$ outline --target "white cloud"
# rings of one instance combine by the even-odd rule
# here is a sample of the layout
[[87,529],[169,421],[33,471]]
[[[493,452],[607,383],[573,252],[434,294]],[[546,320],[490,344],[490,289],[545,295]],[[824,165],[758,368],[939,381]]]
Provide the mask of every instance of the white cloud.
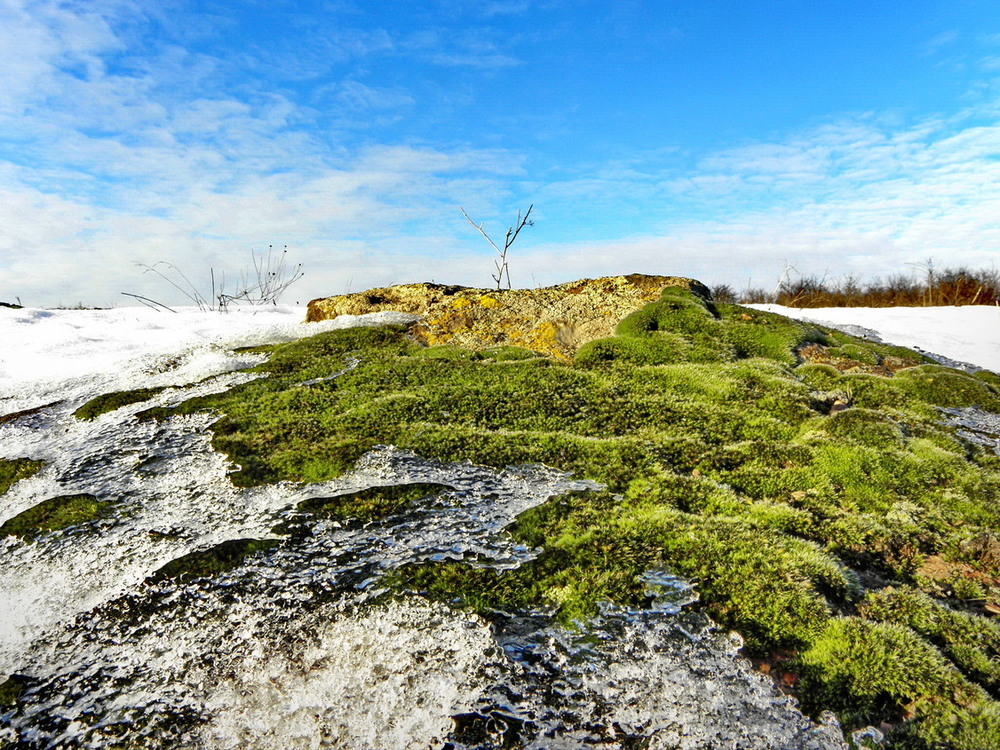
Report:
[[981,122],[992,110],[992,104],[982,110],[910,122],[864,115],[792,134],[783,141],[745,145],[708,155],[679,177],[674,168],[663,168],[659,175],[594,177],[546,185],[545,197],[572,200],[584,211],[624,194],[648,214],[663,216],[658,226],[631,238],[551,243],[513,255],[513,271],[551,284],[568,276],[639,271],[693,275],[707,282],[771,287],[788,261],[804,274],[833,275],[856,274],[865,278],[903,272],[931,257],[940,265],[992,266],[1000,257],[1000,122]]
[[[289,91],[251,83],[230,91],[220,61],[178,46],[162,46],[154,57],[114,68],[106,60],[129,47],[115,19],[142,19],[130,2],[102,2],[98,13],[81,4],[0,0],[0,123],[10,157],[0,168],[0,301],[20,296],[28,304],[114,304],[123,290],[169,300],[169,290],[132,264],[168,260],[194,273],[245,267],[250,249],[286,244],[308,273],[293,293],[305,298],[381,284],[421,279],[490,285],[491,251],[463,222],[458,205],[500,233],[517,208],[535,202],[538,224],[511,252],[514,284],[529,286],[609,273],[639,272],[695,275],[710,283],[771,286],[787,260],[804,273],[890,274],[931,256],[946,264],[989,265],[1000,249],[1000,99],[988,85],[959,114],[908,120],[897,113],[865,113],[844,117],[767,142],[745,143],[709,154],[664,151],[588,165],[562,164],[557,173],[536,173],[528,155],[504,149],[429,143],[382,143],[373,135],[363,145],[309,128],[316,115]],[[518,62],[484,30],[446,41],[434,30],[397,38],[382,32],[343,32],[327,40],[341,60],[399,54],[446,64],[501,66]],[[400,87],[371,85],[352,73],[334,77],[323,93],[348,111],[337,126],[420,107],[415,93]],[[11,34],[19,52],[10,55]]]

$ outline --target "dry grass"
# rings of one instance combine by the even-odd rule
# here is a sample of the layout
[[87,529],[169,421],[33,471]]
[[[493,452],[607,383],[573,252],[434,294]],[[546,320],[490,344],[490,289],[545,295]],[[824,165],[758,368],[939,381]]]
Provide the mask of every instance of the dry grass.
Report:
[[1000,305],[1000,272],[995,269],[973,270],[962,268],[936,270],[929,264],[922,279],[912,275],[896,274],[884,279],[879,278],[863,283],[855,276],[849,276],[835,282],[815,276],[806,276],[782,282],[774,293],[760,289],[748,289],[740,295],[724,284],[711,290],[717,301],[739,301],[745,303],[774,303],[795,308],[838,307],[953,306],[958,305]]

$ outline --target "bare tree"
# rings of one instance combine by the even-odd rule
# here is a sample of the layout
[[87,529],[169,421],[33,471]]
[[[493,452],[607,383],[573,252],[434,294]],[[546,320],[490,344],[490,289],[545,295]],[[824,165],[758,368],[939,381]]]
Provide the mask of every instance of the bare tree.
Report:
[[491,276],[496,283],[497,290],[502,289],[502,279],[506,274],[507,282],[507,289],[511,288],[507,258],[507,252],[521,231],[526,226],[533,226],[533,222],[528,220],[534,204],[530,204],[522,218],[521,212],[518,213],[517,221],[514,226],[508,228],[505,237],[503,249],[498,246],[484,230],[482,224],[476,224],[469,216],[461,206],[460,209],[467,220],[480,232],[496,251],[499,257],[495,259],[496,273]]

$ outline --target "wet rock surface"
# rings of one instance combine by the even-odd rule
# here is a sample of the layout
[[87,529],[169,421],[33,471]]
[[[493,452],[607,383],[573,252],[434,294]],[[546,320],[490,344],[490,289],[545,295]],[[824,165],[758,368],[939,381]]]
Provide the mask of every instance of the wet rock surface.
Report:
[[322,321],[342,315],[358,315],[388,311],[420,315],[421,319],[412,329],[412,334],[422,343],[429,345],[452,344],[478,349],[499,346],[518,346],[566,360],[584,343],[611,335],[616,325],[631,312],[658,298],[665,287],[678,287],[691,290],[707,298],[710,290],[698,281],[682,277],[633,274],[582,280],[538,289],[491,290],[426,283],[401,285],[314,300],[309,303],[307,321]]
[[955,427],[959,436],[971,443],[987,448],[1000,456],[1000,415],[986,411],[976,407],[970,408],[945,408],[941,409],[946,422]]

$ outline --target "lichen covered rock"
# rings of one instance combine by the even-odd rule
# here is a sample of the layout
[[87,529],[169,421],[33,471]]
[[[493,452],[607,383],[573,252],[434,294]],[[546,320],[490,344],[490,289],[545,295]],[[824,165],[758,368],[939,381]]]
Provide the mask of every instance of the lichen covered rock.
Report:
[[307,322],[331,319],[343,314],[356,315],[390,310],[421,315],[422,319],[410,331],[418,341],[427,345],[453,344],[476,349],[510,345],[522,347],[563,360],[571,359],[578,348],[589,341],[609,336],[621,320],[634,311],[659,298],[664,288],[677,287],[689,290],[706,299],[710,296],[708,288],[696,280],[681,277],[633,274],[576,281],[538,289],[493,290],[425,283],[399,285],[314,300],[308,304]]

